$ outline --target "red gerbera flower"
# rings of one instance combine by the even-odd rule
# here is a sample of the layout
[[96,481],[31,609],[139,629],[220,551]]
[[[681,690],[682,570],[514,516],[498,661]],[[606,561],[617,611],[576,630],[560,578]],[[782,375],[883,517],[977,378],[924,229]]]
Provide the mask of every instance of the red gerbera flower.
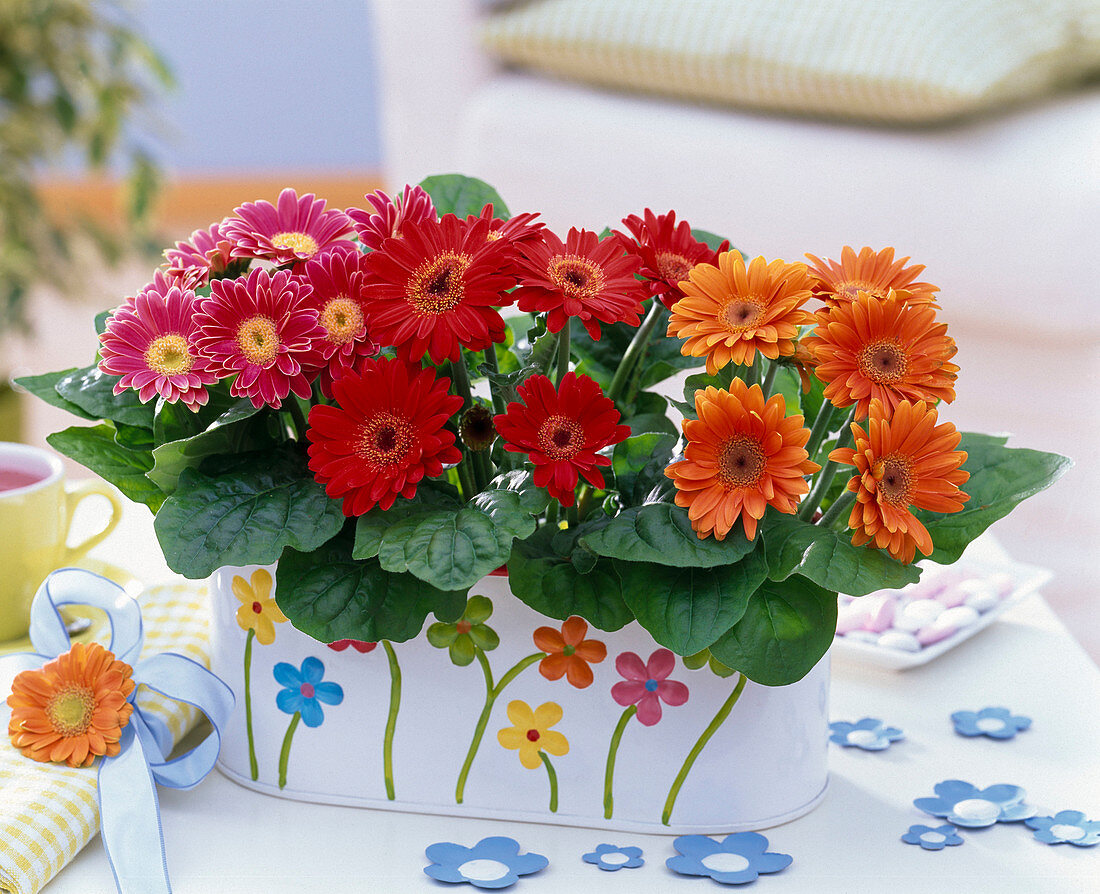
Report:
[[615,231],[627,252],[637,256],[641,264],[639,272],[646,280],[650,293],[658,297],[670,310],[673,303],[685,296],[678,283],[688,279],[688,274],[695,265],[704,262],[718,267],[718,255],[729,249],[728,239],[716,251],[692,236],[690,225],[682,219],[677,225],[675,211],[656,216],[650,209],[645,209],[644,219],[632,214],[621,221],[630,230],[631,236]]
[[385,239],[403,235],[405,224],[437,219],[437,214],[429,194],[420,187],[406,185],[401,195],[392,198],[380,190],[363,196],[373,208],[373,212],[355,208],[347,208],[347,214],[353,222],[360,242],[372,250],[380,248]]
[[460,344],[471,350],[482,350],[505,339],[506,327],[496,308],[511,301],[506,291],[514,285],[514,278],[502,272],[507,262],[503,246],[497,241],[487,241],[488,222],[480,219],[470,226],[450,213],[441,220],[405,221],[402,238],[386,239],[381,248],[368,255],[365,263],[372,276],[367,291],[369,306],[368,326],[372,338],[381,344],[394,346],[400,355],[418,364],[426,352],[436,365],[446,358],[458,362]]
[[280,193],[277,207],[266,201],[244,204],[234,210],[236,217],[225,219],[221,229],[223,234],[233,242],[232,257],[268,259],[277,265],[306,261],[330,250],[356,251],[354,244],[347,239],[352,229],[352,221],[342,210],[326,210],[326,202],[310,193],[299,198],[294,190],[287,188]]
[[511,260],[518,257],[518,251],[524,246],[541,240],[545,224],[533,222],[538,213],[522,213],[507,219],[494,218],[492,202],[483,207],[480,216],[471,215],[467,217],[467,224],[472,225],[480,219],[489,221],[488,240],[500,240],[505,247]]
[[358,252],[350,253],[332,253],[318,260],[306,262],[303,278],[313,289],[306,301],[318,312],[318,320],[327,334],[316,344],[323,364],[318,379],[323,393],[330,399],[332,382],[355,364],[358,357],[375,355],[379,346],[367,337],[366,312],[363,293],[366,283],[365,256]]
[[425,477],[439,477],[445,464],[456,463],[462,458],[453,433],[443,428],[448,419],[461,408],[463,398],[448,394],[450,379],[436,378],[432,370],[417,370],[396,359],[383,358],[366,362],[362,373],[348,373],[332,384],[337,406],[316,405],[309,413],[309,467],[332,499],[343,498],[342,510],[346,516],[358,516],[377,506],[388,510],[398,496],[414,497],[418,483]]
[[546,311],[549,332],[560,332],[569,317],[578,317],[594,340],[601,337],[601,325],[622,322],[638,325],[647,288],[634,277],[638,269],[638,258],[624,253],[620,240],[612,235],[601,241],[595,233],[572,228],[565,243],[549,230],[544,230],[542,241],[524,246],[519,260],[520,286],[512,295],[521,311],[536,313]]
[[223,272],[230,262],[232,242],[222,231],[224,222],[215,223],[205,230],[195,230],[186,242],[177,242],[175,249],[167,249],[164,253],[167,264],[167,271],[170,276],[181,276],[196,270],[201,279],[196,287],[207,284],[211,274]]
[[248,396],[256,407],[267,405],[277,409],[291,391],[304,399],[311,395],[310,383],[303,369],[318,369],[323,363],[318,346],[326,333],[318,322],[317,311],[308,305],[309,285],[298,280],[285,271],[278,271],[273,275],[262,269],[253,269],[246,278],[214,280],[211,296],[201,301],[195,320],[200,331],[198,342],[200,350],[210,358],[215,372],[221,377],[237,375],[230,389],[232,396]]
[[630,435],[630,427],[618,424],[620,414],[595,381],[587,376],[568,372],[556,390],[548,378],[541,375],[530,376],[517,390],[523,403],[509,403],[506,413],[495,417],[497,431],[505,440],[505,450],[526,453],[535,465],[534,484],[546,489],[565,506],[572,506],[579,474],[596,488],[604,489],[605,481],[597,466],[610,466],[610,459],[597,453],[602,448],[620,442]]

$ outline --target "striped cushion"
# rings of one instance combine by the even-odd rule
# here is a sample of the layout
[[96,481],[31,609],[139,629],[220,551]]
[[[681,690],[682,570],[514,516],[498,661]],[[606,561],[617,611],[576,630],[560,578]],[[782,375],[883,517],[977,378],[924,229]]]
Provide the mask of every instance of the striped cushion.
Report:
[[1100,67],[1100,8],[1097,0],[766,0],[541,0],[490,17],[481,28],[483,44],[506,62],[604,86],[758,109],[886,122],[930,122],[954,118],[1035,96],[1075,81]]

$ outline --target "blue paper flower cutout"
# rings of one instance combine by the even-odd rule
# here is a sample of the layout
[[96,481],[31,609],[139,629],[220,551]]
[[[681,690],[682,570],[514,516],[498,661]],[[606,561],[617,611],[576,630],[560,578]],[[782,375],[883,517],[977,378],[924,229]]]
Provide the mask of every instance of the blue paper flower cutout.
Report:
[[1081,847],[1090,847],[1100,843],[1100,822],[1087,820],[1083,812],[1071,810],[1063,810],[1051,817],[1034,817],[1026,820],[1026,825],[1034,830],[1033,835],[1037,840],[1050,844],[1067,843]]
[[986,707],[977,712],[969,711],[956,711],[951,716],[957,734],[969,737],[983,735],[996,739],[1012,739],[1019,731],[1026,730],[1031,724],[1031,719],[1024,716],[1014,715],[1005,707]]
[[909,826],[909,831],[901,836],[901,840],[906,843],[917,845],[926,850],[941,850],[946,846],[955,846],[963,844],[963,839],[956,832],[952,825],[946,824],[936,827],[931,827],[920,824]]
[[998,822],[1010,822],[1024,820],[1033,815],[1034,811],[1022,802],[1027,794],[1021,787],[1001,783],[982,790],[965,781],[951,779],[937,784],[934,788],[937,797],[918,798],[913,801],[915,806],[934,816],[944,817],[953,824],[966,827],[986,827]]
[[321,704],[338,705],[343,701],[343,688],[336,683],[323,681],[324,664],[317,657],[308,657],[302,662],[300,670],[287,662],[276,663],[273,671],[276,681],[284,688],[277,693],[276,702],[279,709],[288,714],[300,713],[302,721],[307,727],[318,727],[323,723],[324,713]]
[[672,845],[680,855],[666,860],[666,867],[681,875],[706,876],[722,884],[743,884],[753,882],[762,874],[780,872],[793,862],[789,855],[767,852],[768,840],[762,835],[752,832],[730,834],[720,841],[701,835],[689,835],[676,838]]
[[846,747],[855,747],[871,751],[885,750],[893,742],[905,738],[901,729],[885,726],[880,719],[867,717],[853,723],[839,721],[828,724],[831,731],[830,741]]
[[582,858],[584,862],[596,865],[599,869],[607,871],[616,871],[623,868],[638,868],[644,864],[641,848],[630,846],[624,847],[608,844],[599,844],[594,852],[584,854]]
[[425,854],[432,863],[423,869],[426,874],[439,881],[451,883],[468,883],[478,888],[497,889],[508,887],[518,881],[519,877],[540,871],[550,863],[545,856],[533,853],[519,854],[520,846],[516,840],[502,836],[484,838],[471,848],[445,841],[427,846]]

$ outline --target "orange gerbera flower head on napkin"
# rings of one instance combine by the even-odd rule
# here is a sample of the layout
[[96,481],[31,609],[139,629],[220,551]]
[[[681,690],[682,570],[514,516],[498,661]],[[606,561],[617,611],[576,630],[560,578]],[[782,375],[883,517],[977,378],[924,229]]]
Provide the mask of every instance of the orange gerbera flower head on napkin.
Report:
[[874,540],[874,546],[888,550],[894,558],[906,563],[912,562],[917,548],[926,556],[932,553],[933,543],[927,529],[910,511],[910,507],[944,513],[958,512],[970,497],[958,488],[969,479],[969,473],[959,468],[967,460],[967,452],[955,450],[962,436],[950,422],[937,425],[937,411],[924,402],[902,401],[889,416],[880,400],[871,400],[866,430],[853,423],[851,428],[855,438],[855,448],[835,448],[828,457],[833,461],[855,467],[859,474],[850,480],[847,489],[858,497],[849,519],[849,527],[854,530],[852,541],[857,547]]
[[813,293],[830,304],[834,304],[855,299],[859,292],[866,292],[880,299],[884,298],[892,291],[907,293],[907,303],[938,307],[935,298],[938,287],[930,283],[914,281],[925,269],[924,265],[904,266],[911,258],[894,259],[894,249],[889,247],[877,252],[868,247],[862,248],[857,256],[851,247],[845,246],[842,250],[840,263],[829,259],[822,259],[810,254],[805,255],[814,263],[809,272],[814,282]]
[[959,367],[951,361],[957,350],[954,340],[946,334],[947,325],[936,321],[935,309],[926,305],[913,305],[892,292],[883,300],[861,291],[854,300],[835,305],[818,312],[818,323],[813,334],[802,341],[814,355],[817,378],[826,383],[824,396],[838,408],[857,404],[856,421],[866,418],[870,401],[878,398],[889,413],[902,401],[954,401],[954,387]]
[[809,488],[804,476],[819,470],[820,466],[809,460],[805,447],[810,435],[801,415],[786,416],[785,398],[779,393],[765,401],[760,385],[749,387],[741,379],[733,379],[728,392],[711,387],[695,392],[696,420],[683,420],[685,441],[684,460],[670,464],[665,473],[676,485],[675,504],[687,508],[692,527],[701,540],[712,534],[722,541],[740,517],[747,537],[755,538],[757,524],[769,504],[784,513],[792,514]]
[[805,265],[775,260],[769,263],[759,256],[747,266],[736,250],[719,254],[718,266],[702,263],[690,270],[688,281],[679,284],[685,296],[672,305],[667,334],[687,340],[680,350],[685,356],[706,357],[707,374],[714,375],[729,363],[747,365],[753,362],[756,351],[771,359],[793,355],[799,326],[813,322],[813,314],[801,308],[812,296],[810,279]]
[[26,670],[17,675],[7,702],[12,710],[8,730],[12,743],[27,757],[44,762],[63,762],[72,767],[87,767],[99,756],[118,755],[122,729],[128,724],[133,707],[127,700],[135,688],[130,665],[116,659],[113,653],[94,642],[78,644],[37,670]]

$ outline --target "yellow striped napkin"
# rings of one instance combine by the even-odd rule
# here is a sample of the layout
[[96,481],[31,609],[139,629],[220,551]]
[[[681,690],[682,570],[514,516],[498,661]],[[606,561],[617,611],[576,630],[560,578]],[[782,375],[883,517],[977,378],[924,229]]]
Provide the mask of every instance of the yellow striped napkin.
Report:
[[[96,792],[98,765],[77,769],[29,760],[12,746],[6,734],[9,712],[4,691],[0,698],[0,891],[16,894],[35,894],[65,866],[100,829]],[[209,667],[209,603],[205,585],[186,583],[153,586],[137,598],[142,607],[145,637],[142,658],[161,652],[175,652]],[[151,691],[139,688],[139,703],[165,720],[177,743],[196,722],[200,713],[191,706],[178,704]],[[105,644],[110,637],[106,619],[97,622],[81,640],[95,639]]]

